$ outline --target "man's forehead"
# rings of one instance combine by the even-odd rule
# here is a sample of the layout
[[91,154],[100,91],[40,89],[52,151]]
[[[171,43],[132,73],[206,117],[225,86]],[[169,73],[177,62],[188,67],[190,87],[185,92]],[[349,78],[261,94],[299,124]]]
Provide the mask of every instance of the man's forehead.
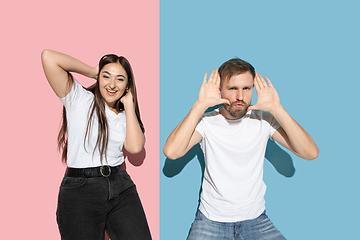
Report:
[[221,80],[221,84],[224,85],[253,85],[254,82],[254,78],[252,74],[248,71],[247,72],[236,74],[230,77],[225,77],[225,78]]

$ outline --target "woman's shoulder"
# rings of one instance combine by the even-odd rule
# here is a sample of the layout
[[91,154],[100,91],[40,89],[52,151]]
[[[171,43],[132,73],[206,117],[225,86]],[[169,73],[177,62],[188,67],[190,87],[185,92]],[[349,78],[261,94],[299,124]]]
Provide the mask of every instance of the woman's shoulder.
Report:
[[71,90],[64,98],[60,98],[60,100],[64,103],[65,107],[68,107],[84,103],[92,102],[94,98],[94,94],[89,90],[88,90],[84,87],[77,81],[74,79],[73,85]]

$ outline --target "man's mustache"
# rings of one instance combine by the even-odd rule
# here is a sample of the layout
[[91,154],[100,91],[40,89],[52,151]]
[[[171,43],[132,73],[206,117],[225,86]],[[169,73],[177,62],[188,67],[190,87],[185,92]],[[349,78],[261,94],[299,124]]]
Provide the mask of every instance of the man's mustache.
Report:
[[231,105],[234,105],[240,103],[244,105],[246,105],[246,103],[242,100],[238,101],[231,102]]

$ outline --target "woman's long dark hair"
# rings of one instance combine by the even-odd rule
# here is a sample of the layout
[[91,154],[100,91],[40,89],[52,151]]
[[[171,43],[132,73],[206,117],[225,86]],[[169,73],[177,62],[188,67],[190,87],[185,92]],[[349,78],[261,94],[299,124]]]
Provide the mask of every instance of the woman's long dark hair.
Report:
[[[98,148],[100,155],[100,160],[102,164],[103,156],[104,154],[107,162],[106,150],[108,145],[109,132],[108,134],[108,125],[107,118],[105,112],[105,102],[100,92],[99,85],[99,81],[95,81],[97,82],[85,89],[93,93],[94,95],[94,99],[89,110],[87,127],[85,137],[84,144],[84,148],[86,140],[91,133],[91,128],[95,113],[98,119],[98,134],[96,144],[94,148],[93,153],[94,153],[96,148]],[[102,57],[99,62],[99,69],[98,76],[104,66],[110,63],[119,63],[123,67],[127,74],[128,78],[128,84],[127,86],[131,91],[133,98],[135,108],[135,112],[142,132],[145,132],[143,124],[140,117],[140,113],[138,105],[137,96],[133,73],[131,66],[127,59],[125,57],[112,54],[109,54]],[[63,111],[62,124],[58,136],[58,147],[61,152],[62,150],[62,161],[66,162],[67,160],[68,140],[67,135],[67,124],[66,111],[64,106]],[[119,98],[115,104],[115,107],[118,112],[124,111],[124,106],[121,102]],[[73,81],[72,75],[68,72],[69,81]],[[126,90],[123,95],[124,96],[126,94]]]

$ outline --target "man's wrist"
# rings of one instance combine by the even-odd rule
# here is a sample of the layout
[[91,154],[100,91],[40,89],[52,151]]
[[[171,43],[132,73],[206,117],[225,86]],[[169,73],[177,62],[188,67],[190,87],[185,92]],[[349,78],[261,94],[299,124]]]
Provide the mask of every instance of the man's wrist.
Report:
[[282,114],[283,113],[287,111],[282,107],[284,106],[280,105],[278,106],[277,106],[271,109],[270,113],[276,118]]
[[205,103],[207,102],[201,102],[197,100],[194,105],[193,108],[194,108],[202,112],[203,113],[209,108],[208,104]]

